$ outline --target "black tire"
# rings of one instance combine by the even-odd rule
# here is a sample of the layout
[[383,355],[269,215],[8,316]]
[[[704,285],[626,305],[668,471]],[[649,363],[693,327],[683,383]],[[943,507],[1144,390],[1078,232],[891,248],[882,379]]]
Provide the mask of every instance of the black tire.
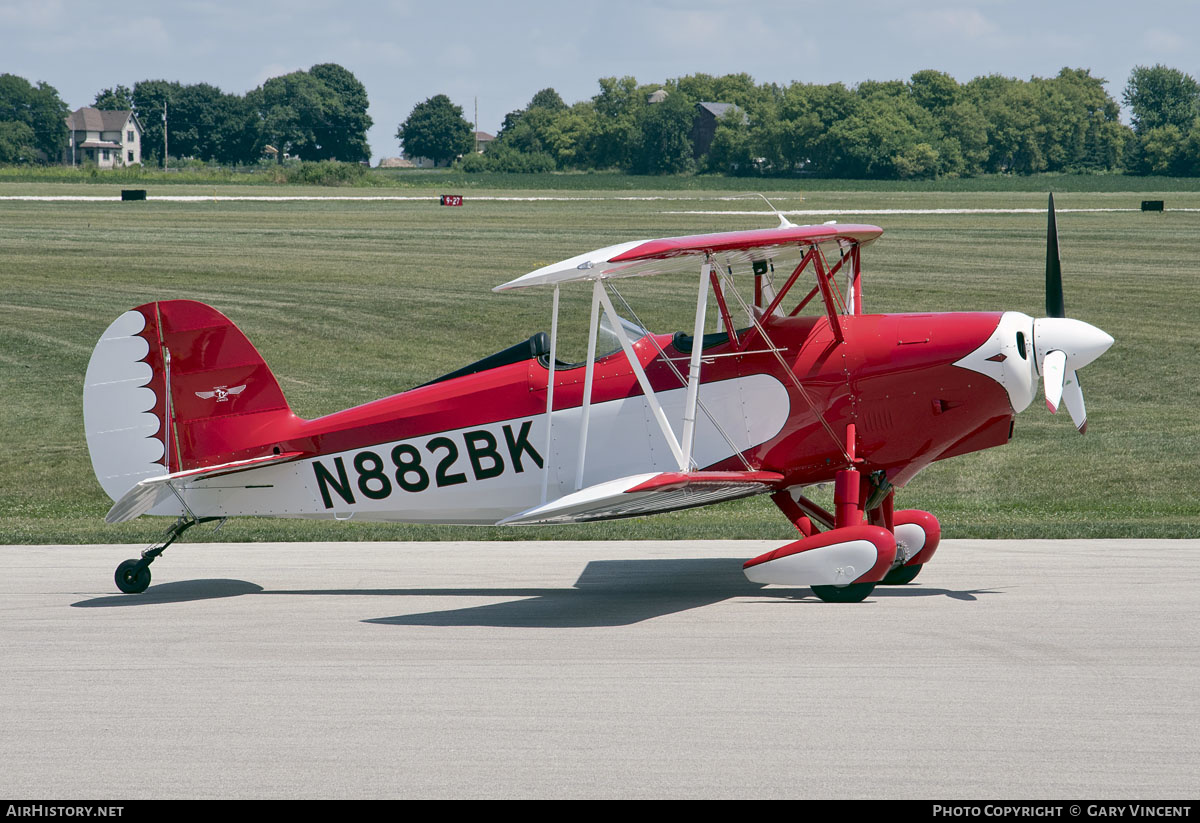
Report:
[[917,577],[923,567],[923,564],[908,566],[903,566],[893,570],[881,581],[881,585],[903,585],[908,583]]
[[835,603],[855,603],[860,602],[870,595],[875,587],[876,583],[861,583],[842,586],[821,586],[817,585],[811,586],[813,593],[824,602]]
[[141,593],[147,589],[151,580],[151,574],[149,568],[144,567],[137,572],[138,560],[131,559],[125,561],[118,566],[115,573],[115,583],[120,590],[125,593]]

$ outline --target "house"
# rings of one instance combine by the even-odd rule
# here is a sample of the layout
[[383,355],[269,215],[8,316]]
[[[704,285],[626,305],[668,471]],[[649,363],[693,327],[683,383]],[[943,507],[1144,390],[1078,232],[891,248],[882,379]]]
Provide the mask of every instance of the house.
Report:
[[475,151],[481,153],[485,151],[490,143],[496,139],[495,135],[490,134],[482,131],[474,131],[473,136],[475,144]]
[[698,158],[708,153],[714,139],[717,127],[722,118],[732,110],[740,113],[742,124],[748,124],[749,120],[746,114],[734,104],[715,102],[698,102],[696,106],[696,114],[690,136],[693,144],[693,156]]
[[100,168],[114,168],[142,163],[142,127],[136,116],[129,110],[115,111],[84,107],[72,113],[66,120],[69,133],[67,146],[64,150],[63,162],[68,165],[94,164]]
[[450,166],[450,161],[435,161],[429,158],[418,156],[414,156],[404,152],[402,155],[402,159],[409,162],[413,168],[427,169]]

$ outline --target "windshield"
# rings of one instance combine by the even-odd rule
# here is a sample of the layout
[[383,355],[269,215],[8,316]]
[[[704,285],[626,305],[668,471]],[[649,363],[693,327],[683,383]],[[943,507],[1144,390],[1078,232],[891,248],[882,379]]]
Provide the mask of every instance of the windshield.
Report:
[[[620,340],[606,312],[601,312],[597,341],[597,358],[606,356],[622,349]],[[618,318],[625,335],[631,344],[650,332],[634,322],[619,316]]]

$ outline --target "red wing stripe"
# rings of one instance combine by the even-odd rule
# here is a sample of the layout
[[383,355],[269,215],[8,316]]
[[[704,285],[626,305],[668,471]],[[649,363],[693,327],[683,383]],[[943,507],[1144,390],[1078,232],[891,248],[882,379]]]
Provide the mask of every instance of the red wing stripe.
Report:
[[783,475],[771,472],[666,472],[658,475],[634,487],[627,489],[624,493],[631,493],[651,491],[663,491],[701,485],[736,485],[740,484],[757,485],[773,485],[783,480]]
[[770,229],[720,233],[656,239],[648,241],[636,247],[613,257],[610,262],[621,262],[667,258],[707,251],[714,252],[745,250],[789,244],[825,242],[841,239],[857,242],[869,242],[882,234],[882,229],[871,225],[841,224],[840,225],[796,226],[779,229]]

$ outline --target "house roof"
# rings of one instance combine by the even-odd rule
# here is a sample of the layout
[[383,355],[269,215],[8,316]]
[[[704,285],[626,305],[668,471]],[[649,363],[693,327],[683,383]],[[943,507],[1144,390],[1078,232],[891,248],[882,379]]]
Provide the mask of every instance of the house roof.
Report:
[[[718,122],[725,114],[731,110],[741,111],[736,104],[716,102],[698,102],[696,106],[709,112]],[[742,119],[743,123],[749,123],[748,116],[742,111]]]
[[132,110],[102,110],[91,107],[84,107],[77,110],[67,117],[67,124],[69,129],[79,131],[121,131],[133,115]]
[[486,132],[480,131],[474,131],[474,139],[481,141],[481,142],[494,140],[496,139],[495,135],[490,134]]
[[718,119],[722,117],[732,108],[737,108],[733,104],[716,102],[698,102],[696,105],[703,108],[711,113]]

